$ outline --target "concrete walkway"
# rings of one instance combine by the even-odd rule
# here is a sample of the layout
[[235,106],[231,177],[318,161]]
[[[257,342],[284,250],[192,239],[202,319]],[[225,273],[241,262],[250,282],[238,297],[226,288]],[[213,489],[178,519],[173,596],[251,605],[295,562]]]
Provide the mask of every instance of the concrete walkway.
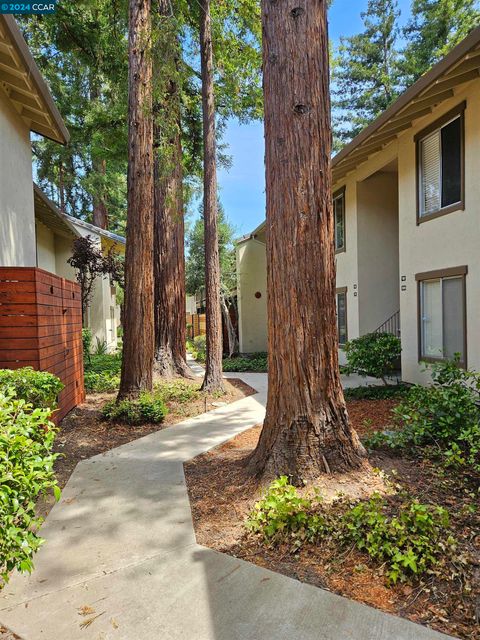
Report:
[[[0,597],[0,622],[26,640],[330,640],[433,640],[447,637],[422,627],[196,544],[182,463],[263,420],[266,392],[266,374],[242,374],[237,376],[258,390],[258,394],[155,433],[80,463],[69,480],[60,502],[53,508],[41,532],[47,541],[36,557],[36,569],[31,576],[15,575]],[[87,605],[95,612],[83,618],[78,611]],[[81,624],[92,619],[92,623],[82,628]]]

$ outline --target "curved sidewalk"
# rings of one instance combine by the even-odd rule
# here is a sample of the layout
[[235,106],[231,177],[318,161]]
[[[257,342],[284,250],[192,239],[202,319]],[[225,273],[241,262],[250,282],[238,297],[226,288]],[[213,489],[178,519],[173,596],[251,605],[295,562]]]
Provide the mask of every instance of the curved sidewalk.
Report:
[[[319,640],[434,640],[448,637],[407,621],[196,544],[182,463],[263,420],[266,395],[266,374],[227,374],[240,378],[259,391],[255,395],[155,433],[79,463],[64,490],[61,501],[52,509],[42,529],[47,542],[36,556],[36,569],[31,576],[15,575],[0,596],[0,622],[26,640]],[[79,616],[79,609],[86,606],[95,611],[88,616]],[[85,627],[80,626],[92,618],[92,623]]]

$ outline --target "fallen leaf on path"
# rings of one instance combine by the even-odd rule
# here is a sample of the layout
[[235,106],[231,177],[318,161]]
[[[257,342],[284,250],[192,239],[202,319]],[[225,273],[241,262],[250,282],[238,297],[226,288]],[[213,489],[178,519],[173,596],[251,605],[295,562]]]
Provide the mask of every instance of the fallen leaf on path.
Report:
[[84,606],[78,608],[78,611],[79,615],[84,616],[90,615],[95,613],[95,609],[94,609],[88,605],[82,605]]
[[105,612],[106,611],[102,612],[93,617],[86,620],[79,624],[81,629],[85,629],[89,627],[94,621],[105,613]]

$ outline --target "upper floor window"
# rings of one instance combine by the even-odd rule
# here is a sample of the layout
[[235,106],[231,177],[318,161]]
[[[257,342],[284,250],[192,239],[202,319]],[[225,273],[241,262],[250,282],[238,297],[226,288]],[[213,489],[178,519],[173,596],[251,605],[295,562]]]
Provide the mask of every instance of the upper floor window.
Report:
[[465,103],[463,103],[421,132],[415,138],[417,146],[418,214],[418,222],[463,208],[464,192],[464,115]]
[[333,198],[334,220],[335,224],[335,248],[336,252],[340,252],[345,251],[345,188],[344,188],[334,193]]

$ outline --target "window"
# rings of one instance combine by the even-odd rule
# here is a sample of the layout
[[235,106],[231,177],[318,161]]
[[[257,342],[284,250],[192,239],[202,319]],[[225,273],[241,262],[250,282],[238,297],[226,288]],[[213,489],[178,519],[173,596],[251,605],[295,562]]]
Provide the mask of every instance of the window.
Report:
[[347,340],[347,287],[336,290],[337,316],[338,340],[340,346],[346,345]]
[[460,267],[437,272],[432,272],[416,275],[419,285],[419,357],[423,360],[430,360],[453,359],[456,354],[460,354],[460,363],[466,367],[466,309],[465,278],[467,271],[467,267]]
[[462,104],[416,136],[418,165],[418,221],[443,214],[463,207],[463,163],[464,145],[463,140],[464,122],[463,115],[466,103]]
[[334,218],[335,226],[335,248],[336,252],[341,252],[345,251],[345,189],[342,189],[334,194],[333,199]]

